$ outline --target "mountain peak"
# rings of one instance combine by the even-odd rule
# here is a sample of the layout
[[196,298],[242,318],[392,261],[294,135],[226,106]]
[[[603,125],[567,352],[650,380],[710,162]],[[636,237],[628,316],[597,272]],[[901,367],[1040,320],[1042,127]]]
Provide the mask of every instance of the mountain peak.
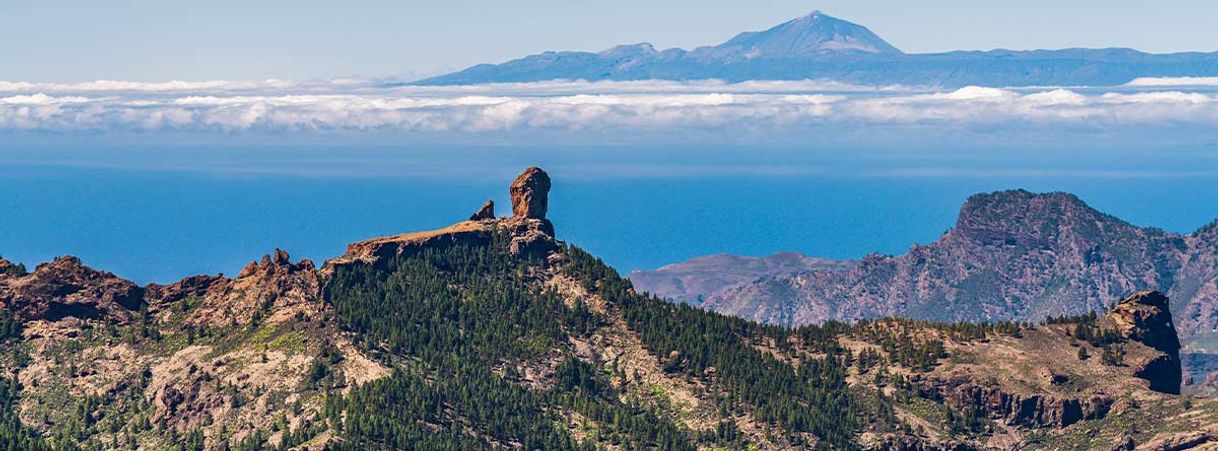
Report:
[[1020,189],[973,195],[963,205],[958,216],[956,228],[958,232],[985,241],[1016,236],[1037,241],[1050,240],[1057,235],[1059,226],[1071,228],[1079,224],[1103,222],[1115,225],[1124,223],[1118,219],[1098,212],[1076,196],[1061,192],[1035,193]]
[[658,53],[653,44],[646,42],[640,43],[619,45],[612,48],[599,52],[598,55],[605,57],[614,57],[618,58],[622,57],[639,56],[648,56]]
[[898,54],[903,53],[863,26],[833,17],[817,10],[806,15],[780,24],[764,31],[743,33],[714,48],[721,51],[730,51],[741,53],[746,59],[759,58],[788,58],[840,52],[853,52],[873,54]]
[[849,23],[852,25],[856,25],[849,22],[830,15],[820,10],[813,10],[807,14],[796,19],[793,20],[797,21],[820,20],[827,20]]

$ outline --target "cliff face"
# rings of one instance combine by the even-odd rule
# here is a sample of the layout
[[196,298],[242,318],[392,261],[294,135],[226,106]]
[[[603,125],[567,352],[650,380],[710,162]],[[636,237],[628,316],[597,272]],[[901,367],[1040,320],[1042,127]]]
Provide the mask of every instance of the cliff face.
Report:
[[1121,301],[1106,315],[1101,323],[1101,327],[1112,327],[1127,339],[1141,344],[1157,352],[1137,359],[1130,364],[1136,368],[1135,375],[1148,381],[1152,390],[1168,393],[1180,393],[1182,378],[1180,351],[1181,347],[1172,318],[1169,299],[1161,293],[1148,291],[1137,293]]
[[1081,421],[1102,419],[1107,415],[1114,401],[1109,395],[1097,394],[1079,396],[1044,394],[1025,394],[1010,392],[999,386],[989,385],[978,385],[977,381],[970,379],[940,380],[933,379],[925,383],[922,390],[940,397],[948,404],[958,409],[976,411],[986,418],[1000,422],[1005,425],[1029,428],[1065,428]]

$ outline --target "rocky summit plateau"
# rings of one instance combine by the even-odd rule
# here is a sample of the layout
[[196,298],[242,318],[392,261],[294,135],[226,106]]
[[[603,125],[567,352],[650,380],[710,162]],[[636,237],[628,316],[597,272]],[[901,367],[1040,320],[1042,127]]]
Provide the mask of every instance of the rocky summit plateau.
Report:
[[[984,196],[971,200],[958,228],[943,239],[963,247],[951,252],[922,251],[907,262],[873,256],[858,262],[832,262],[785,254],[758,260],[716,256],[672,268],[671,292],[714,290],[718,299],[760,277],[786,280],[810,271],[844,279],[897,277],[904,265],[927,265],[954,274],[1017,260],[1058,264],[1046,254],[1074,250],[1095,270],[1115,273],[1086,297],[1069,278],[1057,288],[1017,297],[1001,284],[969,284],[973,297],[953,297],[948,322],[895,316],[920,310],[897,306],[848,322],[825,318],[777,327],[646,295],[596,257],[558,238],[547,215],[549,190],[562,185],[538,168],[529,168],[510,184],[511,216],[498,217],[491,201],[452,227],[362,240],[320,266],[279,249],[252,262],[235,277],[196,275],[171,284],[141,286],[67,256],[29,269],[0,258],[0,448],[9,449],[263,450],[472,449],[864,449],[868,450],[1183,449],[1218,446],[1218,399],[1184,393],[1180,331],[1205,323],[1192,306],[1202,289],[1139,290],[1158,275],[1117,255],[1188,256],[1205,233],[1183,237],[1133,228],[1091,211],[1066,195],[999,194],[1026,201],[1016,209]],[[1023,308],[1056,315],[1036,321],[1004,321],[1002,315]],[[985,256],[990,247],[1019,256],[953,263],[954,252]],[[1048,228],[1029,218],[1043,209],[1070,217]],[[726,286],[699,282],[716,271],[738,265]],[[1117,233],[1098,248],[1082,238]]]

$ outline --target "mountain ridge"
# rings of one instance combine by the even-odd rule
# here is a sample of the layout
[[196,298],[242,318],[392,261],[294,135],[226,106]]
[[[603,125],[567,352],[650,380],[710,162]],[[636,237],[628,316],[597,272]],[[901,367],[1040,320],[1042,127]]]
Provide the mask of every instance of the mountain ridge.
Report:
[[[748,305],[785,306],[779,311],[795,310],[789,324],[895,315],[938,320],[976,319],[1036,321],[1052,315],[1078,314],[1106,309],[1105,300],[1144,289],[1159,289],[1170,293],[1180,320],[1177,324],[1185,338],[1203,334],[1217,327],[1218,284],[1214,267],[1218,245],[1218,222],[1184,235],[1131,224],[1094,209],[1074,195],[1060,192],[1037,194],[1022,189],[973,195],[963,203],[955,226],[933,243],[913,245],[906,254],[896,256],[868,255],[847,272],[836,274],[812,270],[728,286],[715,293],[684,293],[676,297],[683,300],[702,296],[705,308],[771,322],[775,319],[750,314]],[[641,290],[649,291],[665,270],[632,273]],[[769,293],[775,290],[790,294],[789,298]]]
[[996,87],[1027,86],[1116,86],[1144,77],[1218,76],[1218,52],[1185,52],[1153,54],[1127,48],[1071,48],[1052,50],[976,50],[905,54],[865,27],[817,11],[761,31],[741,33],[721,44],[685,50],[676,48],[659,51],[650,44],[622,45],[600,52],[546,52],[495,64],[479,64],[463,70],[410,83],[421,85],[448,85],[562,80],[615,81],[663,80],[685,81],[715,79],[725,81],[821,79],[868,85],[899,85],[949,87],[976,85]]

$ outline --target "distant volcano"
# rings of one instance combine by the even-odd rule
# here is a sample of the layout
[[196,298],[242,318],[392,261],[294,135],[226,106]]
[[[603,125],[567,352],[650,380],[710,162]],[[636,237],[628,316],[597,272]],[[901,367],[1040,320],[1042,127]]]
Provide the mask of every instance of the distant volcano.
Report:
[[819,56],[839,52],[858,52],[870,54],[901,54],[902,52],[863,26],[832,17],[819,11],[781,24],[762,32],[745,32],[718,46],[703,48],[693,52],[711,54],[726,60],[736,56],[744,59],[759,58],[782,58]]
[[941,87],[980,86],[1111,86],[1127,83],[1138,77],[1163,77],[1218,76],[1218,53],[1149,54],[1130,49],[1100,49],[958,51],[932,54],[906,54],[863,26],[816,11],[762,31],[741,33],[722,44],[689,50],[677,49],[658,50],[650,43],[623,45],[600,52],[546,52],[499,64],[482,64],[458,72],[417,82],[424,85],[442,85],[569,80],[695,80],[716,79],[726,81],[823,79],[862,84],[898,84]]

